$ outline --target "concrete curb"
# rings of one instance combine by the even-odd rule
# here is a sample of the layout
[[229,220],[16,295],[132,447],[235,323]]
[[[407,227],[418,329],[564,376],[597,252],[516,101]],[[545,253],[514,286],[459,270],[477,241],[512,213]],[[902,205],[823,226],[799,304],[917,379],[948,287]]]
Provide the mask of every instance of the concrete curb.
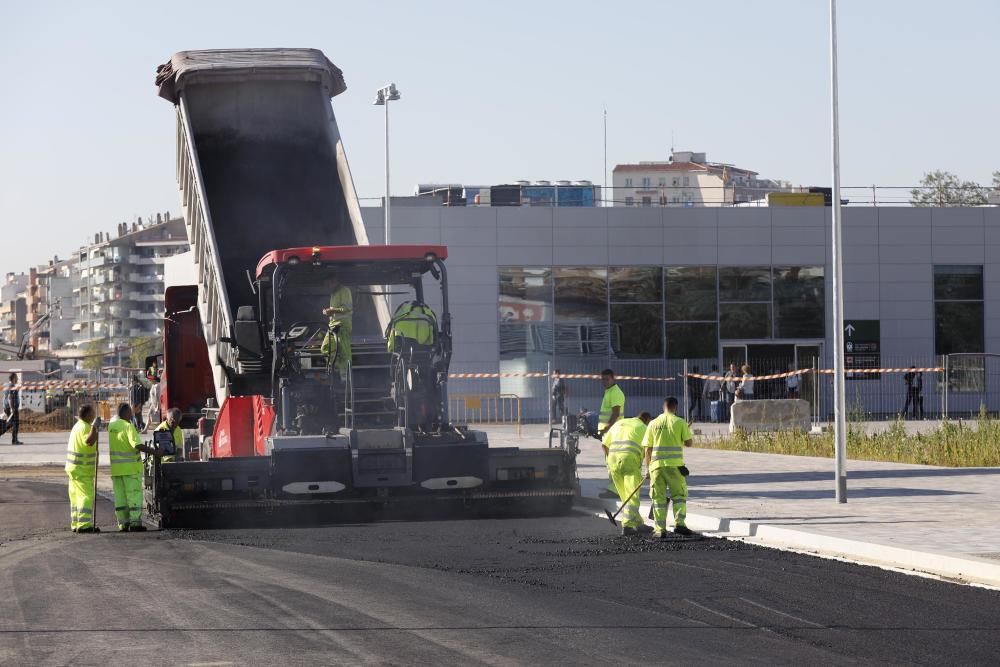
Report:
[[[687,525],[700,532],[719,533],[720,537],[738,539],[783,550],[811,553],[820,556],[847,560],[916,574],[929,575],[961,583],[1000,587],[1000,563],[974,557],[953,556],[836,537],[746,519],[735,519],[688,513]],[[577,497],[577,505],[598,511],[617,508],[615,503],[591,497]],[[641,503],[641,513],[644,518],[649,510],[649,503]]]

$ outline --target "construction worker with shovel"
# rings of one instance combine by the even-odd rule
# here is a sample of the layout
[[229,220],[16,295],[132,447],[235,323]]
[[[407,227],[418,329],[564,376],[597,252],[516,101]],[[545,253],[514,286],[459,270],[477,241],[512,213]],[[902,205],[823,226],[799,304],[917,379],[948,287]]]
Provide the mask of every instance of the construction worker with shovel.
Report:
[[688,536],[695,534],[685,524],[686,515],[687,487],[685,477],[687,470],[684,465],[683,448],[692,446],[692,435],[686,421],[677,416],[678,400],[674,397],[667,397],[664,402],[664,412],[650,423],[646,429],[642,444],[645,451],[645,460],[650,476],[650,490],[656,535],[662,539],[667,538],[666,519],[668,504],[672,502],[675,525],[674,534]]
[[142,480],[143,468],[140,452],[152,454],[154,450],[143,444],[138,430],[133,422],[133,408],[127,403],[123,403],[118,406],[117,416],[108,423],[108,437],[110,464],[110,472],[113,484],[116,516],[119,532],[139,532],[147,530],[142,523],[141,517],[143,498]]
[[637,417],[618,420],[607,429],[602,441],[610,476],[619,497],[619,510],[622,514],[622,522],[621,535],[626,536],[652,533],[652,529],[643,522],[640,513],[638,488],[642,486],[644,479],[642,472],[642,444],[647,427],[652,418],[648,412],[643,412]]

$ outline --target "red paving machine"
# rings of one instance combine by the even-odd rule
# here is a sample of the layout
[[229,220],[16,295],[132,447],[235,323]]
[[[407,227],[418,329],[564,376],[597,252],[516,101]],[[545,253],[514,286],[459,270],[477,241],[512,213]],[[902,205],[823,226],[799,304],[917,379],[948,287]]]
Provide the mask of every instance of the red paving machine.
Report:
[[[341,73],[320,51],[305,49],[182,51],[157,70],[159,94],[175,104],[177,113],[177,172],[197,284],[166,289],[162,405],[181,408],[186,435],[183,451],[146,462],[145,521],[155,527],[213,525],[277,515],[282,519],[338,520],[391,508],[559,514],[569,511],[578,488],[574,448],[489,447],[486,434],[448,421],[447,382],[452,346],[445,247],[433,245],[369,245],[330,99],[346,89]],[[323,314],[334,291],[347,286],[353,298],[349,361],[342,339],[343,319]]]

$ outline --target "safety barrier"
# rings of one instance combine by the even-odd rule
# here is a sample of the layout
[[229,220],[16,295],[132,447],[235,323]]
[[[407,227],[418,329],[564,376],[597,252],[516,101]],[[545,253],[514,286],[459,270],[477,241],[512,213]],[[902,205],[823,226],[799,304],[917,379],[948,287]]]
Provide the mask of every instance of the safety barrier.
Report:
[[449,410],[451,421],[455,423],[483,425],[515,425],[517,436],[521,436],[522,415],[521,406],[521,398],[513,394],[454,394],[449,396]]

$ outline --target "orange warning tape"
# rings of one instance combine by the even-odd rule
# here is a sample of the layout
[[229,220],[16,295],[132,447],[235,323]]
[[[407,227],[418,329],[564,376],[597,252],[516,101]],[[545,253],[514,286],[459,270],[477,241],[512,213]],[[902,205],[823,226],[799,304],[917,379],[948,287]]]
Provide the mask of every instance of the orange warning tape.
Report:
[[[449,373],[449,379],[486,379],[509,378],[547,378],[548,374],[544,372],[516,372],[512,373]],[[655,377],[633,376],[624,376],[618,375],[615,380],[675,381],[677,377]],[[559,374],[562,379],[599,379],[603,376],[599,374]]]
[[39,390],[62,389],[85,390],[85,389],[102,390],[124,390],[129,389],[127,385],[120,383],[99,383],[92,381],[35,381],[23,382],[16,386],[16,389],[27,391]]

